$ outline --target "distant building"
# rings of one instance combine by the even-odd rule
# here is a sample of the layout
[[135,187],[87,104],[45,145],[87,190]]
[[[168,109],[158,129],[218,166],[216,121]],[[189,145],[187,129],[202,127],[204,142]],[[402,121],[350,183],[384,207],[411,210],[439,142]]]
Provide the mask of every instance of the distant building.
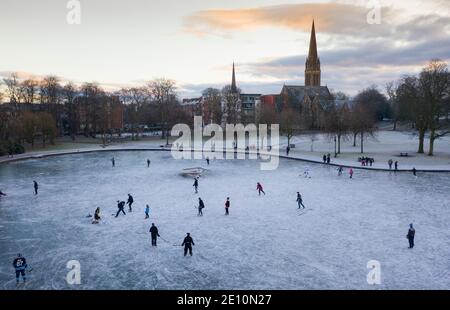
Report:
[[297,111],[301,112],[305,119],[309,120],[308,128],[317,128],[320,126],[319,119],[319,114],[332,104],[334,99],[327,86],[321,86],[321,67],[320,60],[318,56],[316,39],[315,24],[313,20],[308,56],[305,65],[305,86],[289,85],[284,85],[280,94],[282,105],[282,109],[289,107]]
[[241,106],[241,117],[242,123],[246,124],[251,123],[255,123],[256,117],[256,112],[258,107],[261,103],[261,94],[248,94],[242,93],[244,94],[240,94]]

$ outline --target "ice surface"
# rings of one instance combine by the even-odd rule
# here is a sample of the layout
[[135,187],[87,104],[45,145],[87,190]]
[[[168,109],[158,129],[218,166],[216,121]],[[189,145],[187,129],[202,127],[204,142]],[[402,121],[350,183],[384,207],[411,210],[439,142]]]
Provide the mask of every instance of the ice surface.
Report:
[[[370,289],[450,289],[450,215],[449,174],[420,173],[417,179],[410,173],[392,174],[381,172],[355,170],[354,180],[349,180],[347,171],[339,178],[335,168],[283,159],[277,171],[260,171],[258,161],[212,161],[210,167],[203,161],[175,161],[168,152],[118,152],[71,155],[0,165],[0,188],[9,195],[0,199],[0,289],[11,289],[16,286],[12,261],[17,252],[23,253],[33,270],[27,289]],[[179,176],[182,169],[201,166],[210,170],[199,182],[199,195],[194,195],[193,180]],[[78,260],[81,264],[81,286],[71,286],[65,282],[68,260]],[[380,260],[382,284],[374,287],[366,283],[368,260]],[[128,192],[135,196],[134,213],[114,218],[117,200],[126,200]],[[194,256],[185,258],[179,245],[188,231],[195,241]],[[149,229],[153,221],[166,241],[160,240],[157,248],[151,248]],[[411,221],[417,226],[416,248],[409,250],[406,234]],[[94,226],[86,216],[94,213],[96,206],[102,209],[103,222]],[[297,210],[296,191],[302,193],[307,212]],[[198,196],[205,201],[204,217],[197,217]],[[224,204],[227,196],[231,198],[230,217],[224,216]],[[259,197],[256,190],[256,182],[261,182],[267,195]],[[40,194],[34,197],[32,185],[34,179],[40,183]],[[150,220],[144,220],[145,204],[151,205]],[[303,178],[304,167],[309,167],[311,179]],[[110,159],[115,156],[117,166],[112,169]],[[151,158],[151,168],[146,167],[146,159]]]

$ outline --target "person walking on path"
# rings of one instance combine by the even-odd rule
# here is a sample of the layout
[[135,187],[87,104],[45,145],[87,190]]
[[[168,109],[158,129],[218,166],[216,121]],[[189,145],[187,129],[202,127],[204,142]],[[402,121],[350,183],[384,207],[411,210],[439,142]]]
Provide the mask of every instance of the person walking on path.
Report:
[[330,164],[331,162],[331,154],[328,154],[326,160],[327,164]]
[[228,217],[229,213],[230,203],[230,199],[231,198],[227,197],[227,200],[225,204],[225,215],[227,215]]
[[288,157],[291,149],[289,145],[286,147],[286,154]]
[[409,228],[407,236],[406,236],[409,242],[409,247],[410,249],[414,248],[414,244],[415,234],[416,232],[413,226],[413,224],[410,224],[410,228]]
[[394,165],[395,167],[395,172],[398,172],[398,168],[399,164],[397,160]]
[[183,242],[181,246],[184,246],[184,256],[187,256],[188,251],[191,257],[192,255],[192,245],[196,245],[195,244],[191,236],[190,237],[190,233],[187,233],[187,236],[185,237]]
[[157,246],[157,237],[160,237],[158,230],[158,229],[153,222],[152,225],[149,231],[151,234],[152,246]]
[[298,191],[297,193],[297,197],[298,209],[304,208],[302,209],[305,209],[306,208],[303,203],[302,196]]

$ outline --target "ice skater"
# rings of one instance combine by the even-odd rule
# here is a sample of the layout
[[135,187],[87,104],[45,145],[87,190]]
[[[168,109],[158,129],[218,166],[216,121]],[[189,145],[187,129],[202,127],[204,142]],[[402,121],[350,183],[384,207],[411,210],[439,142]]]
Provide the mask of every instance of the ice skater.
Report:
[[148,158],[147,160],[147,168],[149,168],[151,163],[151,162]]
[[262,185],[258,182],[257,185],[256,189],[258,192],[258,193],[260,197],[262,192],[265,196],[266,194],[263,189]]
[[203,200],[200,197],[199,199],[198,212],[198,216],[203,216],[203,211],[202,211],[205,207]]
[[187,256],[188,251],[191,257],[192,255],[192,245],[196,245],[195,244],[191,236],[190,237],[190,233],[187,233],[187,236],[185,237],[183,242],[181,246],[184,246],[184,256]]
[[349,173],[350,179],[353,179],[354,172],[352,168],[350,168]]
[[99,207],[95,210],[94,219],[92,223],[93,224],[99,224],[99,223],[101,219],[100,214],[100,209]]
[[115,167],[115,158],[113,158],[115,157],[111,158],[112,167]]
[[343,172],[343,168],[341,165],[338,169],[338,176],[342,176]]
[[303,174],[305,178],[307,178],[311,179],[311,177],[309,171],[309,167],[305,167],[304,172]]
[[16,283],[19,284],[20,280],[20,274],[22,277],[25,284],[26,280],[26,276],[25,272],[27,267],[26,259],[20,254],[19,253],[15,259],[14,258],[13,265],[15,269],[16,279]]
[[134,200],[131,194],[128,194],[128,198],[127,203],[129,206],[129,212],[132,212],[132,205],[134,202]]
[[415,167],[412,169],[413,174],[415,177],[416,179],[417,177],[417,171]]
[[120,202],[121,201],[117,201],[118,210],[115,217],[117,218],[118,217],[120,212],[122,212],[125,216],[126,214],[124,210],[125,204],[125,202],[124,201]]
[[206,159],[206,160],[208,167],[210,164],[210,160],[208,156]]
[[34,187],[34,194],[37,195],[38,195],[38,191],[39,185],[38,184],[35,180],[33,181]]
[[229,213],[230,203],[230,199],[231,198],[227,197],[227,200],[225,204],[225,215],[227,215],[228,217]]
[[414,244],[415,234],[416,232],[413,226],[413,224],[410,224],[410,228],[409,228],[407,236],[406,236],[409,242],[409,247],[410,249],[414,248]]
[[152,245],[153,246],[157,246],[157,237],[160,237],[158,230],[158,229],[153,222],[152,225],[149,231],[151,233]]
[[145,219],[148,219],[149,217],[150,208],[148,204],[147,203],[145,210],[145,215],[146,215]]
[[298,209],[302,209],[300,208],[306,209],[306,208],[303,203],[302,195],[298,192],[297,193],[297,200],[296,200],[298,204]]
[[198,188],[199,184],[198,182],[198,178],[196,178],[195,177],[193,186],[195,190],[196,195],[198,192]]

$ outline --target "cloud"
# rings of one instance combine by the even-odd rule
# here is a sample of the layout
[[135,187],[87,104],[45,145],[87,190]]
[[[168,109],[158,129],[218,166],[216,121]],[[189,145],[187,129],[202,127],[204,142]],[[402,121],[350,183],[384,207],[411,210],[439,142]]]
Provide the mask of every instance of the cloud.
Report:
[[294,30],[309,32],[311,27],[311,22],[314,18],[322,33],[353,35],[375,36],[379,37],[391,33],[391,17],[399,12],[390,7],[383,7],[382,12],[383,22],[379,25],[371,25],[367,23],[367,18],[370,8],[363,6],[339,3],[306,3],[304,4],[297,4],[270,6],[252,8],[227,10],[223,9],[218,9],[199,11],[185,18],[185,30],[200,36],[205,36],[214,33],[222,36],[227,35],[229,36],[232,32],[253,30],[261,27],[272,26],[288,28]]

